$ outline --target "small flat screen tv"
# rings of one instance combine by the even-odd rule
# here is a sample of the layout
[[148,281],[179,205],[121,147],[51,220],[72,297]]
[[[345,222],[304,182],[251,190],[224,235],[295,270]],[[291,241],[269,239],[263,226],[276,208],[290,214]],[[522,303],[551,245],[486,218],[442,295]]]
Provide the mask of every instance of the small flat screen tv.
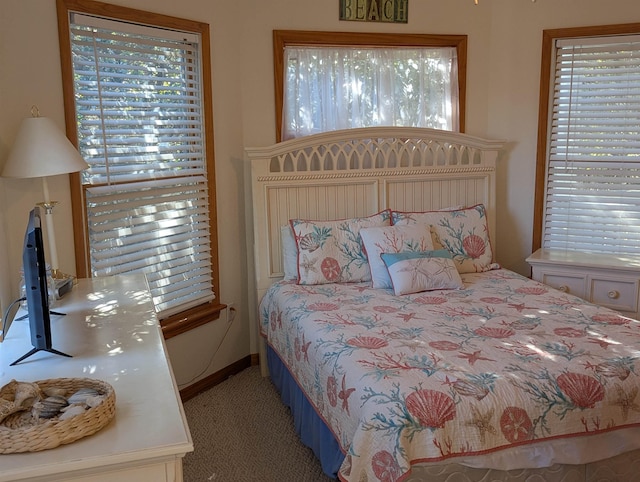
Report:
[[15,365],[39,351],[45,351],[64,356],[71,356],[52,348],[51,325],[46,265],[41,224],[40,207],[35,207],[30,213],[24,239],[23,254],[23,266],[25,287],[31,342],[33,349],[11,364]]

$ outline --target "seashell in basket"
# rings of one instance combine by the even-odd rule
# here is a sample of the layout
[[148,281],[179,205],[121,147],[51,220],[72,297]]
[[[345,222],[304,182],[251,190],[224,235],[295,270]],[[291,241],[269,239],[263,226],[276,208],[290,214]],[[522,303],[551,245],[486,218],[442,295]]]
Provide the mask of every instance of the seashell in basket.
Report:
[[67,390],[63,388],[55,387],[51,387],[43,390],[43,392],[47,397],[50,396],[55,396],[55,395],[59,396],[66,397],[67,393]]
[[85,413],[86,409],[83,406],[79,405],[73,405],[69,406],[64,408],[66,408],[60,416],[58,421],[63,421],[75,416],[78,415]]
[[103,395],[97,395],[99,396],[89,397],[86,400],[86,404],[88,408],[92,408],[96,407],[102,403],[105,399],[106,397]]
[[53,395],[55,396],[50,396],[34,404],[33,410],[34,416],[41,418],[52,418],[58,415],[61,411],[61,410],[69,405],[67,399],[61,396]]
[[15,397],[15,393],[19,382],[14,379],[5,385],[0,388],[0,398],[9,401],[14,401]]
[[42,391],[37,384],[28,382],[20,382],[12,379],[9,383],[0,388],[0,399],[11,401],[21,407],[27,408],[31,407],[36,400],[43,397]]
[[42,396],[42,392],[37,384],[26,382],[20,382],[13,380],[7,384],[0,388],[0,422],[13,413],[30,409],[37,400]]
[[68,402],[70,405],[77,404],[87,404],[87,398],[92,397],[99,396],[100,394],[98,391],[92,388],[81,388],[74,393],[68,398]]
[[37,384],[33,383],[23,382],[19,382],[18,387],[16,391],[15,398],[15,402],[24,408],[28,408],[32,406],[35,401],[43,397],[43,393]]

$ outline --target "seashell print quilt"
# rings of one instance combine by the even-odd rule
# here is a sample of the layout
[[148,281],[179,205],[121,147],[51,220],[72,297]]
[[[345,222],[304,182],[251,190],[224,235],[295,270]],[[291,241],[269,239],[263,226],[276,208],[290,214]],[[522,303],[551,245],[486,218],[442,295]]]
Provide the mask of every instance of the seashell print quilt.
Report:
[[395,297],[392,290],[372,289],[369,283],[331,284],[311,286],[298,285],[293,281],[282,281],[271,286],[260,304],[261,334],[278,354],[347,454],[338,476],[344,481],[396,481],[408,475],[411,463],[447,461],[553,439],[602,433],[640,424],[639,376],[640,322],[560,292],[505,269],[461,275],[465,289],[433,291]]

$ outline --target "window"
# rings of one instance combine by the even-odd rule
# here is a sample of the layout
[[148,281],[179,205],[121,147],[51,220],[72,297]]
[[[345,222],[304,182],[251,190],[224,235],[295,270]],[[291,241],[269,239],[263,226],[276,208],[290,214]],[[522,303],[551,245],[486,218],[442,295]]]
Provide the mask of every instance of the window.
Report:
[[548,102],[548,107],[541,110],[541,138],[547,139],[542,154],[539,146],[536,194],[537,230],[534,239],[534,247],[590,252],[640,255],[640,36],[625,31],[625,26],[596,29],[592,34],[589,29],[553,31],[545,31],[546,71],[550,80],[545,83],[543,72],[541,102]]
[[274,31],[274,43],[278,139],[286,139],[330,130],[379,125],[417,126],[460,131],[464,130],[464,100],[466,61],[466,36],[397,35],[286,31]]
[[215,202],[208,49],[209,38],[207,25],[151,14],[137,21],[141,12],[110,6],[108,18],[101,15],[103,4],[82,1],[83,9],[60,10],[58,15],[69,23],[61,32],[61,43],[68,55],[63,55],[67,128],[77,140],[77,147],[89,165],[72,184],[75,212],[76,243],[79,273],[86,276],[101,276],[135,272],[145,272],[159,319],[166,325],[178,316],[183,321],[186,313],[201,318],[217,314],[222,306],[216,301],[217,279],[217,239],[215,221]]

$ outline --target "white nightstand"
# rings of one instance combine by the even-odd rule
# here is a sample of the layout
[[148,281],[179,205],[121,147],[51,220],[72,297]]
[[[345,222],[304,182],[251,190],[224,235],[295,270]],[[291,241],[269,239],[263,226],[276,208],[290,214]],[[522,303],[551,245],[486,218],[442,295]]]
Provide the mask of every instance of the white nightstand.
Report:
[[639,296],[640,288],[640,260],[628,257],[603,254],[591,254],[568,251],[544,249],[539,249],[525,260],[532,266],[532,278],[557,289],[577,296],[594,303],[614,309],[628,316],[635,318],[640,318]]

